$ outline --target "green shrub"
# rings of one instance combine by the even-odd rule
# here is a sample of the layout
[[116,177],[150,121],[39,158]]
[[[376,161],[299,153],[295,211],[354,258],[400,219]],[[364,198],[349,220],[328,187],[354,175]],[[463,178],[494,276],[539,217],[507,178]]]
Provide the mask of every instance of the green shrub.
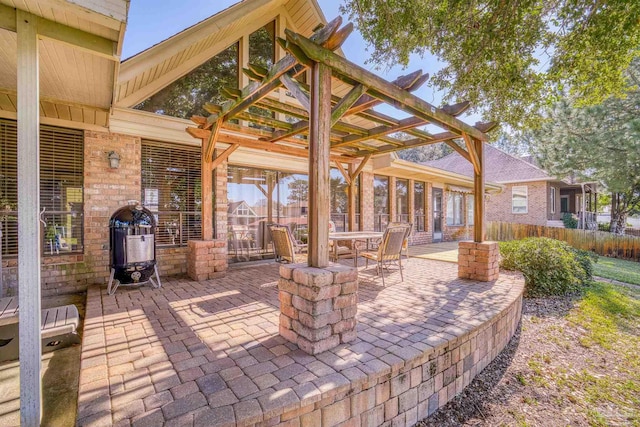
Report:
[[578,221],[576,218],[575,219],[571,213],[565,212],[562,217],[562,221],[565,227],[565,228],[572,229],[576,229],[578,225]]
[[611,224],[609,223],[598,223],[598,229],[599,231],[610,232],[611,230]]
[[592,261],[595,255],[588,252],[575,249],[561,241],[542,237],[540,238],[530,238],[500,243],[501,260],[500,266],[508,270],[518,270],[522,272],[525,278],[525,295],[531,297],[563,295],[580,291],[583,285],[592,278]]

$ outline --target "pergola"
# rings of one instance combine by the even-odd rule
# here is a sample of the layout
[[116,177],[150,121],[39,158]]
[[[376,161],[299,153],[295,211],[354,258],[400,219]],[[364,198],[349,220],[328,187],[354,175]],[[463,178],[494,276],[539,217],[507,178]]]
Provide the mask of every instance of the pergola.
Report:
[[[474,169],[474,193],[484,195],[484,169],[482,143],[488,139],[485,133],[494,127],[495,123],[481,123],[471,126],[455,118],[469,107],[468,101],[438,108],[411,94],[429,78],[419,70],[390,82],[383,79],[335,53],[353,30],[352,24],[343,25],[339,16],[308,38],[286,29],[286,39],[278,38],[278,44],[289,53],[268,69],[252,64],[242,70],[252,81],[242,89],[224,89],[222,94],[230,99],[221,105],[207,104],[208,117],[195,116],[191,119],[199,126],[186,129],[193,137],[202,139],[203,239],[212,239],[212,171],[241,146],[309,158],[309,233],[308,266],[323,268],[329,264],[328,233],[329,227],[330,163],[334,163],[344,176],[349,188],[349,225],[352,230],[355,223],[355,191],[356,179],[369,159],[374,155],[440,142],[446,143],[472,164]],[[474,197],[474,242],[482,242],[485,235],[483,197]],[[268,95],[283,86],[294,96],[302,108],[274,99]],[[408,118],[396,119],[372,109],[383,102],[409,114]],[[349,87],[343,97],[331,93],[334,79]],[[308,86],[295,78],[307,70],[311,69],[311,80]],[[355,125],[344,119],[350,116],[364,120],[372,126]],[[272,112],[270,117],[249,112],[251,106]],[[442,132],[432,133],[418,128],[428,124],[436,125]],[[220,141],[231,145],[214,157],[216,145]],[[294,123],[276,119],[277,112],[296,118]],[[246,122],[273,129],[272,131],[247,126]],[[399,138],[391,135],[402,131],[411,138]],[[464,146],[457,144],[455,140],[464,140]]]

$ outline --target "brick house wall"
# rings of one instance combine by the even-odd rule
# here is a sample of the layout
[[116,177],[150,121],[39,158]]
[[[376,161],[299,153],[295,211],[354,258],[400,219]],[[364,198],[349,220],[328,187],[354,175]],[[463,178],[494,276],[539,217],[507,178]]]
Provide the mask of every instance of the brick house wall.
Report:
[[[498,221],[511,222],[536,225],[546,225],[549,211],[549,186],[547,181],[537,181],[533,182],[510,184],[506,184],[505,189],[502,193],[490,195],[487,203],[486,201],[486,221]],[[512,213],[512,188],[515,186],[526,186],[528,194],[528,213]],[[559,191],[558,194],[558,204],[559,206]]]
[[[141,200],[141,137],[107,132],[85,131],[84,148],[84,252],[80,254],[71,254],[42,257],[42,295],[46,296],[84,291],[90,284],[107,284],[109,276],[109,219],[116,209],[125,205],[130,200]],[[187,274],[187,246],[183,247],[157,247],[157,259],[161,278],[174,275]],[[217,168],[215,177],[216,193],[214,208],[217,216],[216,231],[226,239],[227,210],[226,206],[227,164],[225,162]],[[17,295],[17,257],[4,258],[3,262],[4,296]],[[119,169],[110,169],[106,153],[111,151],[117,152],[121,157]]]

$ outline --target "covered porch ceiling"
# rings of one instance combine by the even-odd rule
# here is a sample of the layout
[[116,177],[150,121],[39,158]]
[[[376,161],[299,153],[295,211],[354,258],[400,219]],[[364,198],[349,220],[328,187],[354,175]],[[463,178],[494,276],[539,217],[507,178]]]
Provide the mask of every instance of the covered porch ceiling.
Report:
[[[333,92],[331,98],[331,132],[330,141],[331,159],[335,162],[352,163],[371,156],[439,142],[447,143],[477,168],[477,153],[470,147],[472,140],[487,141],[486,133],[494,127],[495,123],[478,123],[472,127],[456,117],[468,109],[469,103],[463,102],[438,108],[411,94],[428,80],[428,75],[419,70],[400,77],[392,82],[388,82],[335,53],[353,29],[351,23],[341,28],[341,18],[336,18],[308,38],[286,29],[286,40],[279,37],[278,42],[289,54],[268,69],[252,64],[242,70],[252,81],[242,89],[227,88],[222,91],[229,100],[222,104],[207,104],[205,108],[212,114],[208,117],[195,116],[191,119],[197,126],[186,129],[190,134],[207,142],[205,154],[208,160],[212,159],[216,141],[231,143],[231,148],[241,146],[308,157],[311,87],[299,78],[314,62],[323,63],[331,69],[332,79],[344,95],[340,96]],[[278,101],[270,94],[282,86],[297,100],[299,105]],[[406,118],[398,119],[372,109],[379,104],[387,104],[403,112]],[[258,114],[249,111],[249,107],[257,107],[268,114]],[[424,126],[440,129],[436,132],[425,131]],[[286,115],[288,120],[281,119]]]
[[108,113],[112,102],[114,85],[124,33],[128,3],[122,0],[90,1],[81,2],[50,0],[0,0],[0,117],[17,119],[17,69],[18,45],[16,33],[16,9],[30,13],[38,20],[39,34],[40,99],[39,104],[40,116],[49,119],[49,124],[56,124],[57,119],[104,127],[108,125]]

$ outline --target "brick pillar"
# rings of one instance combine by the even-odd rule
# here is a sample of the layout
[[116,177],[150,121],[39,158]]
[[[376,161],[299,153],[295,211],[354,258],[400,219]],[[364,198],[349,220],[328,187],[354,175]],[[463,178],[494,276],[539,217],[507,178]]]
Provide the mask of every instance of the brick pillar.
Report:
[[373,205],[374,201],[374,190],[373,186],[374,180],[374,174],[363,171],[360,176],[361,178],[361,215],[360,219],[361,225],[361,230],[370,231],[374,230],[374,209]]
[[498,279],[499,273],[499,247],[497,242],[492,242],[488,241],[479,243],[469,241],[465,242],[461,241],[459,244],[458,267],[458,277],[468,279],[480,281],[493,281]]
[[227,230],[228,226],[227,222],[228,208],[227,187],[228,175],[228,162],[224,161],[214,170],[214,186],[215,190],[214,199],[214,234],[215,238],[219,240],[227,240]]
[[216,278],[224,276],[228,267],[227,254],[227,240],[218,239],[216,240],[188,240],[188,254],[187,273],[190,278],[197,281]]
[[287,340],[298,345],[306,353],[314,355],[331,349],[342,343],[350,342],[356,338],[357,292],[358,288],[357,269],[337,264],[331,264],[325,268],[309,267],[305,264],[288,264],[280,266],[280,278],[278,283],[280,306],[280,335]]

